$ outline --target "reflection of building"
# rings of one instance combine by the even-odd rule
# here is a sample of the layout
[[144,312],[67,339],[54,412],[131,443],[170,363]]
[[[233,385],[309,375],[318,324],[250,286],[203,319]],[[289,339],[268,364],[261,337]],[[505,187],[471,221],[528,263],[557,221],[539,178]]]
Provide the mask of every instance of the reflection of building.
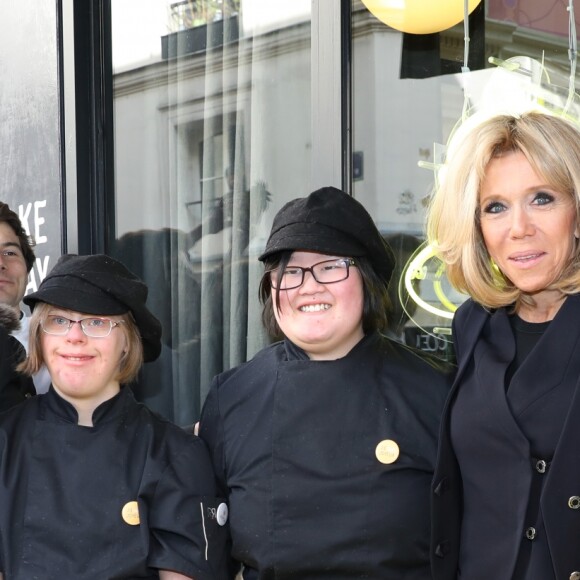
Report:
[[[2,6],[2,76],[13,80],[2,85],[0,149],[4,163],[1,198],[10,203],[46,202],[48,239],[46,255],[63,251],[112,252],[131,263],[152,285],[151,300],[164,322],[166,346],[163,371],[151,368],[146,400],[182,424],[193,422],[213,374],[247,358],[265,342],[256,296],[261,270],[255,259],[263,245],[273,214],[288,200],[325,184],[343,185],[368,207],[384,234],[422,237],[424,200],[433,184],[433,172],[418,166],[439,162],[445,142],[463,111],[464,89],[475,104],[487,96],[498,67],[487,62],[490,56],[500,62],[519,56],[543,59],[548,72],[528,75],[528,87],[538,80],[558,107],[568,98],[568,46],[566,6],[555,2],[547,15],[544,0],[486,0],[472,20],[471,73],[460,75],[464,54],[464,32],[461,25],[424,39],[409,38],[378,21],[358,1],[342,0],[254,0],[145,3],[141,0],[60,0],[54,4],[21,0],[17,11]],[[413,313],[418,325],[441,329],[450,323]],[[363,162],[354,181],[350,158],[353,150]],[[533,62],[519,59],[521,73]],[[264,204],[265,183],[271,203]]]

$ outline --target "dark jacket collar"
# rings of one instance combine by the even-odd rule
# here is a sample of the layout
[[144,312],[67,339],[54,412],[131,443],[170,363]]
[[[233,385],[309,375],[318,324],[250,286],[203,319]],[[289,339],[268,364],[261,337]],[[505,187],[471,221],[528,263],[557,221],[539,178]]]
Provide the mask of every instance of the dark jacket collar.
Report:
[[[42,419],[56,418],[57,421],[76,424],[78,423],[78,413],[73,405],[61,397],[51,384],[48,392],[42,396],[40,415]],[[110,399],[100,404],[93,412],[93,426],[114,420],[123,415],[129,402],[134,399],[133,395],[130,389],[126,387],[122,387],[120,392]]]
[[[306,352],[287,338],[284,341],[285,351],[286,349],[287,360],[303,360],[307,361],[310,360]],[[366,335],[343,357],[339,360],[349,357],[358,351],[365,345],[378,339],[379,334],[376,332]],[[333,362],[331,361],[312,361],[315,362]]]

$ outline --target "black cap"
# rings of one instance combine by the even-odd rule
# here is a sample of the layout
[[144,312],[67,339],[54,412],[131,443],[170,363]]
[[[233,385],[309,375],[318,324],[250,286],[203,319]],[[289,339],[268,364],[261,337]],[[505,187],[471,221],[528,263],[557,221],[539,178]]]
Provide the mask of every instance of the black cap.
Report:
[[334,187],[328,186],[315,191],[307,197],[294,199],[282,207],[275,217],[265,250],[258,258],[262,261],[272,255],[285,250],[299,250],[355,257],[366,256],[379,276],[388,284],[395,264],[395,259],[392,251],[379,232],[373,220],[362,204],[346,193]]
[[23,301],[33,310],[37,302],[44,302],[58,307],[83,313],[99,315],[118,315],[131,312],[141,335],[145,363],[154,360],[159,356],[161,349],[161,324],[146,306],[148,290],[146,285],[120,262],[106,255],[81,256],[72,254],[68,254],[60,257],[56,264],[43,281],[36,292],[24,297]]

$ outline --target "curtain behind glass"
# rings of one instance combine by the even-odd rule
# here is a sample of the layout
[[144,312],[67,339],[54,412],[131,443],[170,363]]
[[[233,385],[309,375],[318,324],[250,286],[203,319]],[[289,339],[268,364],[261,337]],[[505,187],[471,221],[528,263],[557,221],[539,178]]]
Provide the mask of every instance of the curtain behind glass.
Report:
[[150,289],[149,306],[163,323],[163,351],[159,360],[148,365],[134,389],[139,399],[182,426],[196,421],[213,376],[248,359],[268,341],[261,326],[257,292],[262,269],[256,257],[262,251],[274,213],[289,199],[309,193],[310,169],[310,2],[249,0],[166,2],[142,2],[138,0],[112,0],[114,65],[116,208],[117,230],[110,251],[147,282]]

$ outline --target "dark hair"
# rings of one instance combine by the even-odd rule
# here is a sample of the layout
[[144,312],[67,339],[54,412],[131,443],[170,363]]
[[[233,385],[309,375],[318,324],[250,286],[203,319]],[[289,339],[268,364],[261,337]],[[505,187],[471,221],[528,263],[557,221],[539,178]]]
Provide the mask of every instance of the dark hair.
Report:
[[0,202],[0,223],[5,223],[9,225],[19,240],[20,248],[23,254],[27,269],[29,273],[33,266],[35,260],[35,256],[33,248],[35,245],[33,238],[26,233],[18,216],[6,203]]
[[[368,334],[375,331],[382,331],[387,328],[389,316],[392,308],[387,287],[384,282],[374,270],[369,259],[365,256],[353,258],[361,275],[363,286],[363,294],[364,298],[362,320],[364,333]],[[271,255],[264,260],[265,271],[259,286],[259,295],[260,301],[263,305],[262,316],[263,325],[271,338],[278,340],[284,336],[276,320],[273,309],[272,290],[269,271],[276,270],[281,273],[289,263],[293,251],[288,250]],[[279,297],[281,289],[276,289],[276,301],[279,309],[280,302]]]

